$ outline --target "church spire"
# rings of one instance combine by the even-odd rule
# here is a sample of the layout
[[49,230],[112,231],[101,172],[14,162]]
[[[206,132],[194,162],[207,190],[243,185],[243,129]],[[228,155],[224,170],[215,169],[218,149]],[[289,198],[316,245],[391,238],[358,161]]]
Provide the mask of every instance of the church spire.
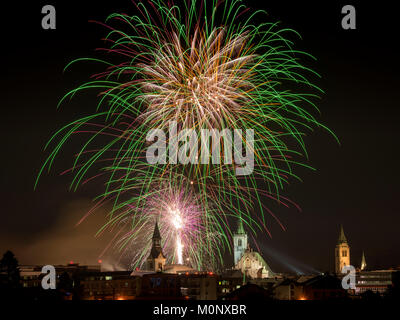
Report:
[[154,258],[157,257],[161,253],[163,256],[162,252],[161,243],[161,237],[158,225],[158,221],[156,221],[153,234],[152,241],[152,246],[150,255]]
[[237,229],[236,234],[245,234],[244,228],[243,227],[243,223],[241,218],[239,218],[238,225]]
[[340,223],[340,232],[338,240],[338,244],[345,243],[347,243],[347,240],[344,233],[343,227]]
[[155,224],[153,235],[152,239],[159,239],[161,240],[160,232],[159,230],[158,223],[158,219]]
[[360,269],[362,270],[365,270],[367,266],[364,252],[363,250],[362,255],[361,265]]
[[148,255],[147,262],[147,269],[150,270],[158,272],[162,271],[164,269],[166,258],[163,253],[162,251],[161,242],[161,237],[158,225],[158,219],[155,224],[154,229],[152,240],[152,245],[149,256]]

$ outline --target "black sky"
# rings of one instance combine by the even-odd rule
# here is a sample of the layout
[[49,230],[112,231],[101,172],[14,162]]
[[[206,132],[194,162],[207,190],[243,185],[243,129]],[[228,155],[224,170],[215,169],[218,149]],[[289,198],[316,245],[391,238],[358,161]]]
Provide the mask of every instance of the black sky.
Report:
[[[269,226],[272,232],[272,239],[259,234],[258,241],[265,258],[275,271],[298,270],[306,272],[314,269],[322,271],[333,269],[333,250],[338,234],[338,225],[342,223],[351,248],[352,265],[359,265],[363,249],[370,267],[386,267],[400,265],[400,238],[398,234],[400,222],[398,152],[399,86],[398,36],[399,30],[395,8],[386,0],[378,3],[331,1],[298,1],[245,1],[250,7],[267,10],[272,21],[281,21],[283,26],[293,28],[304,38],[296,43],[298,47],[314,55],[318,60],[312,65],[322,77],[317,83],[325,92],[318,105],[321,111],[320,120],[335,132],[340,140],[340,146],[325,131],[317,130],[307,138],[310,162],[318,171],[300,170],[299,174],[303,179],[302,183],[294,181],[287,190],[290,197],[302,207],[301,214],[295,210],[274,210],[288,230],[284,231],[271,219]],[[105,33],[104,29],[87,20],[103,21],[108,14],[116,11],[134,13],[134,7],[129,0],[102,1],[30,1],[28,5],[18,2],[2,7],[1,32],[1,60],[2,64],[1,87],[2,124],[1,191],[2,202],[0,232],[0,250],[12,249],[22,263],[60,263],[75,260],[93,263],[104,247],[104,240],[92,238],[102,217],[93,217],[90,227],[74,227],[82,212],[90,208],[90,199],[97,193],[89,185],[74,193],[68,191],[69,178],[56,176],[58,172],[69,167],[74,148],[71,144],[58,158],[55,169],[42,179],[37,191],[33,191],[35,177],[47,154],[42,149],[55,130],[95,108],[94,94],[83,95],[56,110],[57,102],[67,91],[86,79],[91,70],[85,66],[63,74],[63,67],[75,57],[93,56],[95,48],[102,46],[100,39]],[[46,4],[55,5],[57,12],[57,30],[41,30],[41,7]],[[340,23],[342,17],[341,8],[346,4],[354,4],[357,14],[357,30],[342,30]]]

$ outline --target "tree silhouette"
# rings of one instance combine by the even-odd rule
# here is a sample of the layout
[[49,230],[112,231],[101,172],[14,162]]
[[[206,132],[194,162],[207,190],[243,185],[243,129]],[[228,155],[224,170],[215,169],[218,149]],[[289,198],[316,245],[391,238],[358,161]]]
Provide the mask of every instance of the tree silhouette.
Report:
[[1,288],[16,289],[20,287],[20,272],[18,266],[18,261],[12,252],[8,250],[3,256],[3,257],[0,261],[0,284]]

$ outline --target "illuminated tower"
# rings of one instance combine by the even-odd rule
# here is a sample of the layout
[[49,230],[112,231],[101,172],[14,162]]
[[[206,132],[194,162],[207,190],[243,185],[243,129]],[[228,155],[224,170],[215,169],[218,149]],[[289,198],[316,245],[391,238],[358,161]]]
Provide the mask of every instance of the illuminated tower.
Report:
[[364,252],[363,250],[361,264],[360,268],[361,270],[365,270],[367,266],[365,257]]
[[233,236],[234,246],[234,266],[236,266],[238,262],[244,253],[248,245],[248,243],[247,234],[245,233],[241,219],[239,219],[237,231],[235,232]]
[[152,246],[150,254],[148,258],[147,259],[147,270],[153,270],[151,271],[161,272],[164,268],[166,259],[164,255],[163,254],[161,244],[161,237],[158,226],[158,223],[156,222],[152,239]]
[[348,265],[350,265],[350,248],[347,242],[347,240],[344,233],[342,225],[340,225],[340,232],[337,244],[335,250],[335,273],[337,274],[341,274],[343,266]]

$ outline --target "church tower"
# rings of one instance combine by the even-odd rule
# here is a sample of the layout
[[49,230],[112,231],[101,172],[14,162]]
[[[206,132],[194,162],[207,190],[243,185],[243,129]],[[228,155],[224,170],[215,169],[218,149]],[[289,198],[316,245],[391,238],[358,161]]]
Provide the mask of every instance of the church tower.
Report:
[[152,246],[149,257],[147,259],[147,268],[145,269],[157,272],[161,272],[164,268],[166,260],[166,258],[163,253],[162,251],[161,242],[161,237],[158,226],[158,222],[156,222],[152,239]]
[[335,250],[335,273],[337,274],[341,274],[343,266],[348,265],[350,265],[350,248],[347,242],[342,225],[340,225],[340,232],[337,244]]
[[247,235],[244,230],[242,221],[243,220],[239,219],[237,231],[235,232],[233,236],[234,246],[234,266],[236,266],[238,262],[244,253],[246,249],[248,246],[248,240]]

